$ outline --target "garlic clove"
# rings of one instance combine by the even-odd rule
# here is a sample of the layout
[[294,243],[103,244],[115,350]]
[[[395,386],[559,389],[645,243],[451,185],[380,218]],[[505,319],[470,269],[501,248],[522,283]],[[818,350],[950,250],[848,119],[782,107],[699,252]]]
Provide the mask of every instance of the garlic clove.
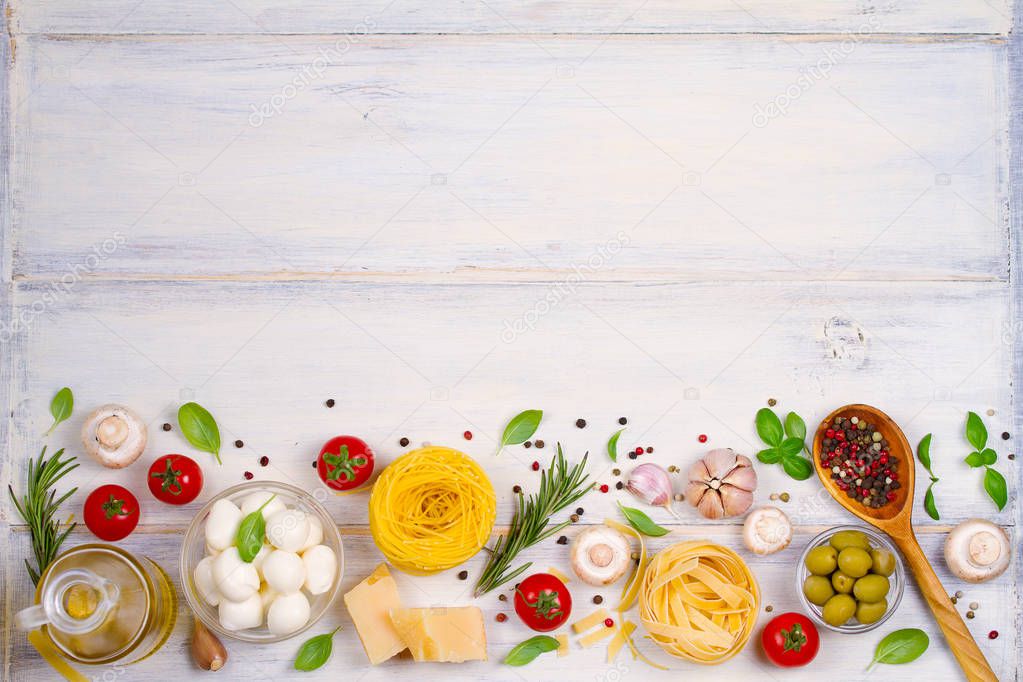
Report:
[[647,463],[638,466],[631,471],[626,487],[630,492],[647,504],[658,506],[670,506],[673,495],[672,483],[670,477],[664,469],[657,464]]
[[719,479],[723,478],[736,467],[736,456],[733,450],[729,448],[719,448],[710,451],[703,459],[711,478],[715,478]]
[[721,495],[714,493],[708,492],[699,500],[698,509],[703,516],[709,519],[719,519],[723,517],[725,512]]
[[751,466],[742,464],[740,459],[740,465],[722,479],[723,483],[751,492],[755,490],[757,486],[757,475]]
[[688,477],[690,481],[707,481],[712,478],[703,459],[699,459],[689,468]]
[[709,490],[705,483],[697,481],[690,481],[685,492],[686,501],[692,506],[697,507],[699,504],[704,494]]
[[741,514],[747,511],[753,503],[753,494],[746,490],[731,485],[725,484],[719,490],[721,502],[726,516],[733,516]]

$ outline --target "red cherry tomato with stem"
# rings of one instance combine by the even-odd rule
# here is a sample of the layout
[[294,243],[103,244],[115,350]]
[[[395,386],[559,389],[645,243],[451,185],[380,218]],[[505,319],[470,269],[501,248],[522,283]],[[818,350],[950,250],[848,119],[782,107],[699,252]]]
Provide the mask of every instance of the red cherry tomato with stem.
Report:
[[516,613],[528,627],[539,632],[551,631],[561,626],[570,616],[572,604],[571,595],[563,582],[553,575],[546,573],[538,573],[528,577],[516,587],[514,602]]
[[816,626],[804,614],[789,612],[777,616],[768,623],[761,636],[762,648],[770,661],[780,667],[799,667],[810,663],[818,654],[820,647],[820,639]]
[[317,460],[317,472],[322,482],[331,490],[340,491],[353,490],[363,485],[371,476],[374,468],[374,453],[365,442],[354,436],[341,435],[331,439],[322,447]]
[[118,541],[128,536],[135,528],[139,521],[139,505],[135,496],[127,489],[119,485],[107,484],[96,488],[86,499],[83,512],[85,524],[94,535],[100,539],[110,542]]
[[191,502],[199,495],[203,487],[203,475],[200,466],[193,460],[186,456],[178,454],[169,454],[157,458],[149,467],[147,480],[149,488],[154,497],[163,502],[174,505],[182,505]]

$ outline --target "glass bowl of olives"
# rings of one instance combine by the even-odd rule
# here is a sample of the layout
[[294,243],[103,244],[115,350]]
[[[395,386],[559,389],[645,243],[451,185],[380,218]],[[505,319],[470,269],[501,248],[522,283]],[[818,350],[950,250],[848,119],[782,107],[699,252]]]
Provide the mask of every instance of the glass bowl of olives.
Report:
[[812,619],[825,628],[838,632],[855,634],[870,631],[884,623],[897,609],[901,601],[905,583],[904,571],[897,551],[887,537],[869,528],[849,525],[833,528],[814,537],[807,545],[800,559],[796,572],[797,588],[805,610]]

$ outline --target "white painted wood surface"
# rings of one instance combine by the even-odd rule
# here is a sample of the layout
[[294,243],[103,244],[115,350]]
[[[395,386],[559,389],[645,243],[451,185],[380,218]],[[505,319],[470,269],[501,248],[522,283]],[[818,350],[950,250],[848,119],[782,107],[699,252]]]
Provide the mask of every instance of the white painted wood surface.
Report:
[[[4,7],[13,39],[1,41],[0,134],[0,200],[0,408],[0,482],[22,485],[26,458],[39,452],[50,396],[63,384],[76,389],[77,413],[46,442],[75,449],[84,413],[104,401],[124,401],[151,421],[151,457],[189,449],[177,432],[158,429],[184,400],[195,398],[217,414],[227,445],[199,503],[171,510],[147,496],[142,465],[113,473],[87,462],[75,474],[74,510],[100,480],[121,482],[140,493],[144,524],[124,545],[157,558],[176,578],[179,535],[202,500],[252,470],[258,477],[314,485],[310,462],[324,439],[344,431],[362,435],[390,460],[401,437],[460,446],[484,464],[500,495],[500,524],[511,520],[511,485],[535,486],[529,464],[539,452],[515,447],[494,458],[494,439],[508,416],[525,407],[544,407],[545,458],[560,438],[573,459],[588,449],[598,481],[614,484],[603,446],[622,415],[631,419],[621,445],[654,445],[649,460],[686,467],[702,450],[695,437],[753,452],[752,415],[770,396],[814,422],[839,403],[866,400],[891,412],[913,442],[933,431],[941,523],[916,510],[924,548],[948,588],[982,604],[970,626],[1001,679],[1016,679],[1019,666],[1019,575],[968,588],[949,578],[940,547],[949,525],[975,514],[995,519],[1016,536],[1019,504],[997,513],[962,460],[968,449],[960,433],[966,410],[984,411],[1013,493],[1020,478],[998,433],[1020,431],[1012,388],[1018,297],[1010,279],[1009,180],[1009,3],[743,1],[739,3],[453,3],[445,8],[414,2],[345,3],[18,0]],[[602,646],[514,671],[498,661],[528,631],[517,622],[495,623],[500,602],[492,595],[477,601],[486,612],[491,663],[445,666],[398,661],[370,669],[340,602],[322,625],[344,624],[331,664],[306,678],[572,679],[778,677],[752,646],[722,669],[682,665],[662,675],[624,656],[618,669],[606,666]],[[849,519],[812,481],[793,483],[773,467],[759,466],[758,504],[785,490],[798,535],[789,551],[751,562],[776,613],[798,607],[790,566],[812,533]],[[26,534],[5,496],[0,511],[4,580],[3,679],[53,677],[10,625],[12,611],[27,604]],[[913,585],[890,625],[926,628],[935,642],[920,662],[883,670],[884,679],[961,678]],[[328,503],[346,538],[346,585],[354,585],[380,560],[367,534],[364,500],[355,495]],[[826,635],[821,660],[790,677],[859,679],[879,635]],[[297,642],[262,648],[232,644],[227,679],[288,677]],[[163,652],[138,666],[92,671],[100,679],[166,679],[168,670],[187,670],[187,623],[181,623]],[[419,605],[467,603],[467,585],[453,575],[399,580],[405,598]],[[708,523],[681,507],[685,522],[652,548],[686,537],[712,537],[737,548],[737,522]],[[620,495],[593,493],[584,501],[586,524],[610,515]],[[563,549],[550,542],[526,558],[567,571]],[[758,107],[787,101],[786,114],[757,118]],[[576,609],[585,614],[592,591],[579,590]]]

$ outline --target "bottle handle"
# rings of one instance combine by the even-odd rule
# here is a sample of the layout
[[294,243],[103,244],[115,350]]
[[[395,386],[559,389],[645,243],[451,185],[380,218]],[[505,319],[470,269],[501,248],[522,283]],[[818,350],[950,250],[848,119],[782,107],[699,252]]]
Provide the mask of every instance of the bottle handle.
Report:
[[14,620],[16,628],[20,631],[30,631],[38,629],[42,626],[48,624],[50,621],[45,608],[41,605],[35,605],[16,612]]

